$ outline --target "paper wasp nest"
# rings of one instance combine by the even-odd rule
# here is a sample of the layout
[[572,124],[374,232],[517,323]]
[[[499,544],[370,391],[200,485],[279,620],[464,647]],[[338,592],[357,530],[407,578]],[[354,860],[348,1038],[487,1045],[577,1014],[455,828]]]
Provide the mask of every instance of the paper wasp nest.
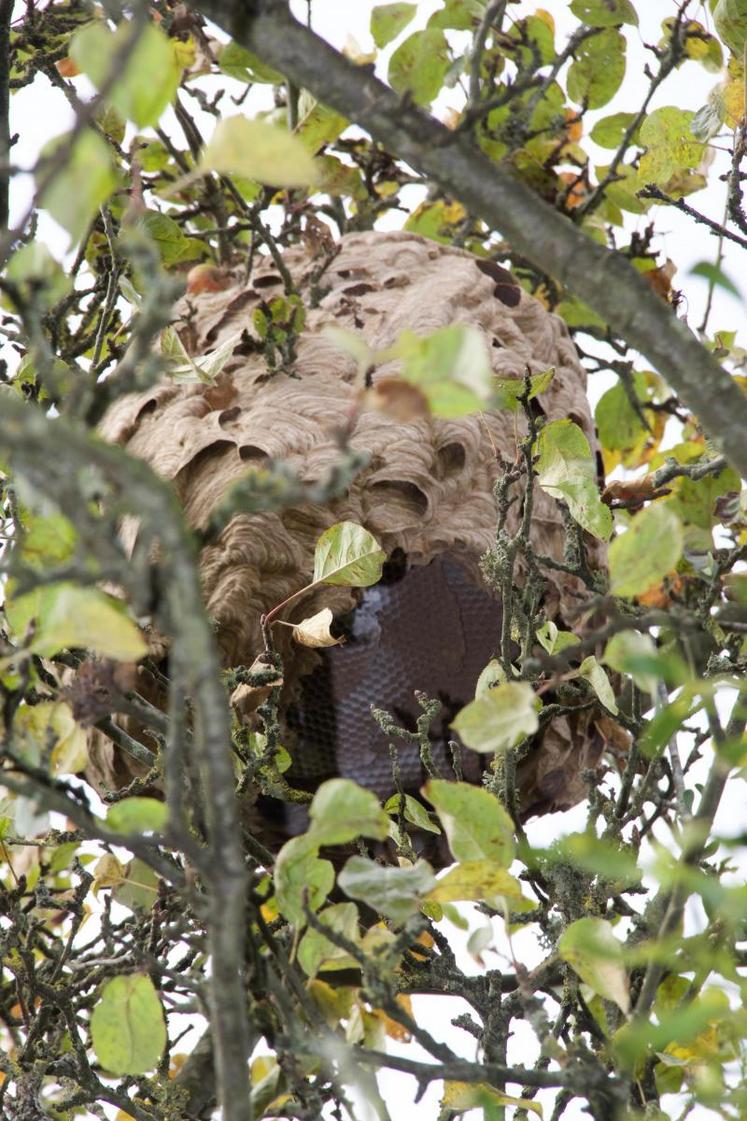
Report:
[[[172,481],[191,526],[203,528],[231,485],[270,460],[285,462],[304,481],[322,480],[339,458],[339,433],[354,415],[350,445],[370,456],[343,499],[234,518],[201,555],[201,575],[224,666],[250,665],[262,648],[259,617],[311,580],[315,543],[324,529],[344,519],[359,523],[376,536],[390,559],[381,584],[362,592],[327,586],[299,603],[286,617],[295,622],[327,606],[347,625],[348,643],[325,651],[307,650],[292,642],[288,627],[275,627],[277,646],[284,659],[283,740],[295,762],[286,777],[294,787],[310,790],[333,775],[346,775],[386,796],[394,791],[389,741],[369,714],[371,705],[387,710],[408,727],[418,713],[414,690],[443,701],[431,728],[435,764],[445,778],[454,776],[447,723],[473,697],[476,678],[498,646],[502,604],[480,579],[479,558],[495,541],[497,517],[493,487],[503,461],[514,462],[524,425],[518,414],[504,411],[449,420],[424,414],[404,423],[374,409],[355,412],[357,363],[323,332],[330,325],[361,333],[374,349],[387,348],[405,329],[424,335],[451,324],[474,324],[483,334],[497,375],[519,378],[555,367],[555,376],[540,405],[547,419],[572,418],[596,447],[583,370],[563,322],[522,291],[506,271],[455,248],[441,246],[406,232],[365,232],[347,235],[318,282],[323,295],[317,307],[309,309],[290,373],[271,373],[252,333],[252,311],[284,290],[281,276],[271,258],[262,258],[247,282],[182,300],[175,325],[190,355],[203,356],[246,329],[215,385],[164,383],[145,393],[120,400],[105,418],[101,431]],[[599,762],[601,740],[587,712],[552,721],[518,768],[523,814],[569,808],[586,794],[581,772]],[[565,532],[559,505],[535,486],[531,539],[536,552],[562,560]],[[583,592],[577,580],[545,568],[544,612],[560,624]],[[92,778],[99,787],[123,785],[132,774],[109,741],[98,736],[92,748]],[[321,261],[296,248],[283,258],[305,302]],[[292,807],[265,797],[260,810],[277,841],[300,826]],[[396,741],[401,783],[416,793],[425,777],[415,744]],[[463,777],[479,782],[484,759],[462,748]],[[373,381],[396,374],[396,362],[376,369]],[[517,500],[509,510],[509,530],[515,530],[521,511]],[[598,547],[592,544],[592,563],[604,563]]]

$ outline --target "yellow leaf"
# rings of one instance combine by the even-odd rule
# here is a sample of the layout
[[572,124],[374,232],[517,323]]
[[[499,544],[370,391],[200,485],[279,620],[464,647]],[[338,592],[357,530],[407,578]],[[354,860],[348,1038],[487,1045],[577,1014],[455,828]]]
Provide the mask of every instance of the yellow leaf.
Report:
[[126,880],[126,869],[114,855],[107,854],[98,861],[94,869],[93,893],[96,897],[102,889],[116,887]]
[[543,1113],[542,1106],[536,1102],[503,1094],[486,1084],[482,1084],[448,1081],[444,1083],[444,1091],[441,1103],[442,1110],[464,1111],[475,1108],[489,1109],[496,1106],[513,1106],[534,1113],[542,1119]]
[[70,706],[63,702],[43,702],[33,706],[22,706],[17,712],[13,726],[15,735],[18,739],[21,753],[27,755],[36,764],[43,762],[47,752],[51,749],[50,760],[52,774],[75,774],[84,769],[88,760],[86,732],[75,722]]
[[202,172],[213,171],[244,176],[267,185],[289,187],[305,187],[316,181],[317,175],[316,164],[303,142],[283,129],[259,119],[250,120],[240,115],[221,120],[203,153],[199,167]]

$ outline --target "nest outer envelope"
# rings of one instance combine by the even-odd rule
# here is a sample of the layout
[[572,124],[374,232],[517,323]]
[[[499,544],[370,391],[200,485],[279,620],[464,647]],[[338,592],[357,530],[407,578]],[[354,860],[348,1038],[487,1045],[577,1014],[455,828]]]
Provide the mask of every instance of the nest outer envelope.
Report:
[[[327,325],[361,333],[374,350],[390,347],[404,329],[424,335],[451,324],[470,324],[482,332],[497,376],[519,378],[555,367],[555,375],[540,404],[547,419],[569,418],[582,428],[593,450],[598,448],[586,392],[586,378],[564,323],[524,292],[496,282],[469,253],[404,232],[346,234],[319,284],[325,293],[318,307],[308,310],[292,373],[269,373],[262,353],[239,343],[214,385],[164,383],[116,402],[100,425],[103,436],[144,460],[173,483],[191,526],[202,529],[231,485],[267,460],[284,460],[304,481],[320,480],[339,459],[338,432],[345,425],[356,396],[356,361],[322,333]],[[262,648],[259,617],[310,580],[316,541],[324,530],[342,519],[360,523],[377,537],[389,556],[404,554],[412,568],[443,557],[479,585],[478,558],[494,543],[497,517],[493,486],[499,472],[495,450],[512,462],[526,427],[520,415],[506,411],[449,419],[425,416],[404,424],[376,411],[360,412],[349,443],[371,456],[344,498],[318,505],[233,517],[217,540],[202,551],[200,569],[208,613],[214,620],[223,665],[249,665]],[[525,815],[569,808],[586,795],[582,772],[598,764],[602,743],[586,711],[553,720],[518,767],[521,809]],[[271,258],[261,258],[249,279],[223,291],[184,298],[177,309],[176,327],[191,356],[203,356],[244,330],[252,334],[252,309],[283,291],[282,279]],[[559,505],[535,485],[531,543],[537,552],[562,560],[565,532]],[[285,626],[276,637],[285,662],[284,711],[299,701],[305,677],[317,669],[324,654],[295,646]],[[98,788],[120,788],[138,769],[105,738],[94,732],[88,775]],[[560,623],[584,591],[578,581],[562,572],[545,570],[544,613]],[[324,587],[305,599],[286,617],[295,622],[327,606],[337,615],[351,610],[361,597],[347,588]],[[285,262],[304,297],[319,263],[300,248],[286,251]],[[341,745],[347,757],[338,770],[365,783],[368,764],[353,745]],[[592,565],[604,565],[604,546],[587,537]],[[481,767],[465,749],[465,777],[477,782]],[[373,380],[397,374],[396,362],[376,368]],[[517,529],[520,502],[509,510],[508,531]]]

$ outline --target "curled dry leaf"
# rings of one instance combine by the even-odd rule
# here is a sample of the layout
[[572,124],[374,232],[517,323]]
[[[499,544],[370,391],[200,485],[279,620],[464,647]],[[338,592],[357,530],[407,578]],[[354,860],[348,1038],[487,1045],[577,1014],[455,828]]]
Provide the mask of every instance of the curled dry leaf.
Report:
[[324,608],[316,614],[305,619],[293,627],[293,639],[301,645],[314,648],[329,647],[342,644],[343,639],[334,637],[331,633],[330,629],[333,619],[332,611],[328,608]]
[[234,277],[229,270],[207,263],[202,263],[192,267],[187,274],[187,295],[195,295],[205,292],[217,292],[226,290],[235,283]]
[[250,666],[249,673],[255,675],[263,674],[267,676],[267,680],[260,685],[251,685],[247,683],[241,683],[233,691],[230,698],[231,705],[239,718],[244,718],[257,709],[269,696],[272,690],[282,686],[284,682],[282,675],[264,661],[260,654]]
[[671,259],[667,258],[664,264],[643,274],[643,278],[657,295],[669,303],[673,303],[675,294],[672,283],[672,279],[677,271],[677,267]]
[[609,506],[615,505],[633,509],[637,509],[650,499],[671,493],[670,489],[664,488],[658,490],[654,487],[652,476],[647,475],[640,479],[634,480],[614,480],[607,485],[602,494],[602,501]]

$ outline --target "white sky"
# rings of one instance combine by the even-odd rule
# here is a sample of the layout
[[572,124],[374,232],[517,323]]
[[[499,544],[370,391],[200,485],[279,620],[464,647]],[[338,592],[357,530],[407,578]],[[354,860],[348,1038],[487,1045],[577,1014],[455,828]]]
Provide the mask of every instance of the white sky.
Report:
[[[700,260],[716,261],[717,239],[677,211],[657,209],[642,217],[629,216],[628,229],[643,228],[654,217],[665,257],[670,256],[680,268],[674,283],[686,291],[687,302],[680,311],[694,327],[701,321],[707,286],[701,278],[688,278],[689,269]],[[62,94],[41,77],[31,88],[13,96],[13,127],[21,136],[12,153],[15,164],[31,169],[43,143],[72,126],[72,112]],[[675,13],[676,0],[637,0],[641,24],[638,39],[632,34],[624,87],[611,104],[589,117],[588,130],[596,118],[621,110],[635,111],[646,87],[643,43],[658,42],[662,20]],[[374,47],[368,30],[372,0],[313,0],[313,29],[340,48],[351,35],[365,51]],[[417,1107],[413,1101],[415,1082],[407,1076],[385,1072],[379,1080],[394,1121],[436,1121],[440,1084],[433,1084]],[[651,107],[670,104],[695,111],[703,105],[718,77],[692,61],[664,82]],[[447,1019],[467,1009],[461,1002],[432,998],[415,998],[415,1014],[437,1038],[442,1039],[465,1057],[475,1058],[475,1042],[465,1033],[451,1027]],[[584,827],[586,807],[580,806],[571,811],[530,822],[526,830],[531,842],[544,847],[556,836]],[[719,220],[724,206],[724,188],[717,175],[728,163],[725,151],[718,150],[707,188],[687,199],[694,207]],[[709,328],[730,330],[744,323],[744,311],[735,298],[717,289]],[[531,1065],[537,1046],[533,1033],[519,1024],[512,1042],[510,1060]],[[557,43],[562,47],[569,29],[577,23],[563,0],[543,0],[542,6],[552,14],[557,24]],[[68,236],[48,217],[42,214],[38,233],[56,254],[64,254]],[[529,969],[543,957],[533,936],[527,932],[514,935],[514,951]],[[494,952],[486,954],[489,967],[511,971],[502,923],[494,922]],[[738,832],[744,819],[743,807],[732,804],[720,818],[723,832]],[[29,202],[30,179],[24,176],[15,183],[13,206],[16,217]],[[471,973],[481,969],[465,951],[466,937],[448,926],[457,946],[460,963]],[[406,33],[424,25],[430,13],[441,6],[438,0],[419,0],[417,17]],[[740,285],[740,268],[735,247],[727,243],[723,269]],[[709,25],[707,5],[692,3],[690,15]],[[250,112],[266,105],[266,91],[262,91],[246,104]],[[458,105],[458,93],[442,98],[435,110],[441,116],[449,104]],[[567,1110],[563,1117],[571,1121],[587,1116],[580,1105]],[[536,5],[523,3],[508,8],[511,15],[520,15],[535,9]],[[552,1111],[552,1095],[541,1091],[536,1100],[544,1103],[546,1118]],[[385,77],[386,63],[394,47],[390,47],[379,57],[379,72]],[[611,383],[605,377],[592,386],[593,399]],[[306,0],[294,0],[292,6],[300,18],[305,18]],[[696,1121],[714,1115],[703,1108],[689,1115]],[[596,149],[597,163],[609,163],[609,151]],[[486,922],[473,910],[472,928]],[[361,1117],[374,1116],[361,1101]],[[700,919],[695,907],[689,921],[696,925]],[[387,224],[399,224],[402,218],[392,214]],[[84,79],[77,79],[79,94],[86,90]],[[417,1055],[417,1049],[409,1048],[406,1054]],[[391,1051],[403,1049],[392,1042]]]

